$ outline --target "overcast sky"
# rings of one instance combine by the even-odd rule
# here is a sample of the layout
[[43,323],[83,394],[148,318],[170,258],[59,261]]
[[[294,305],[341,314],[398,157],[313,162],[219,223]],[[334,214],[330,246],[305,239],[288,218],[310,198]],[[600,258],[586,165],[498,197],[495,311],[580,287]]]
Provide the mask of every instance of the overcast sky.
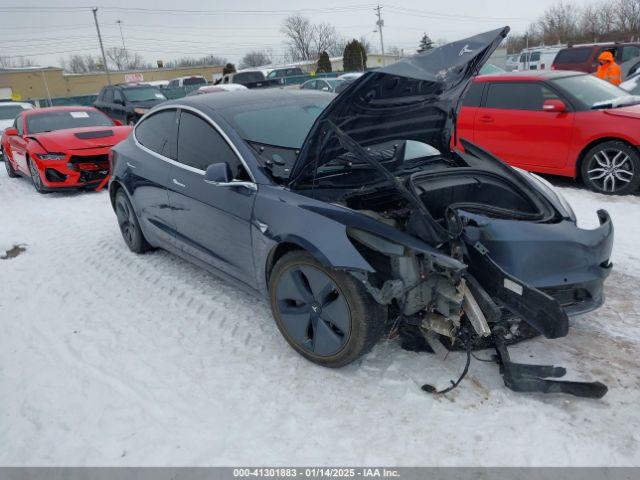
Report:
[[[147,61],[166,60],[182,56],[219,55],[235,62],[246,52],[253,49],[269,49],[276,61],[281,60],[284,50],[283,37],[279,30],[283,19],[289,14],[298,13],[307,17],[314,23],[329,22],[345,37],[365,37],[371,42],[372,50],[378,52],[380,48],[378,33],[374,33],[376,17],[373,4],[361,0],[327,1],[295,0],[264,1],[252,0],[95,0],[94,5],[99,7],[98,16],[106,47],[123,46],[116,20],[121,20],[125,43],[128,50],[139,52]],[[509,24],[514,32],[521,32],[556,0],[454,0],[438,1],[412,0],[392,0],[382,4],[385,49],[396,46],[409,53],[415,50],[424,31],[434,40],[443,39],[450,41]],[[41,65],[58,65],[61,58],[73,53],[86,54],[99,52],[91,6],[86,0],[51,0],[37,3],[26,3],[19,0],[0,0],[0,56],[27,55]]]

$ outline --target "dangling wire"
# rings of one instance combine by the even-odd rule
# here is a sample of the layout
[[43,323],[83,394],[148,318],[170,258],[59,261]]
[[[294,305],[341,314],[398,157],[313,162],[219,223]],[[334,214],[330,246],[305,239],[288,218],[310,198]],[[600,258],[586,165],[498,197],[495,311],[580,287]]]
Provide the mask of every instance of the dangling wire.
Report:
[[453,385],[443,390],[437,390],[434,386],[427,384],[423,385],[421,389],[426,392],[431,393],[435,395],[439,395],[444,394],[451,391],[456,388],[465,377],[468,372],[471,360],[471,344],[466,337],[464,342],[467,356],[466,359],[466,363],[463,371],[457,381],[452,380],[449,382]]

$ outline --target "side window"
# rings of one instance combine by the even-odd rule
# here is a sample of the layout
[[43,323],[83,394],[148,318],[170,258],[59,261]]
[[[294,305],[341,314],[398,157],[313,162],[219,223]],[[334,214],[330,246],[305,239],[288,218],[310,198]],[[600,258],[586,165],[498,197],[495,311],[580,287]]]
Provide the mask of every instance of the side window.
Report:
[[315,89],[315,88],[317,81],[315,80],[313,80],[305,83],[303,88],[306,89]]
[[229,76],[225,76],[223,80],[223,83],[226,84],[230,83],[230,78]]
[[21,115],[16,118],[15,125],[19,135],[23,135],[24,127],[24,116]]
[[480,107],[485,83],[472,83],[465,95],[462,104],[463,106],[472,107]]
[[174,160],[177,159],[177,110],[163,110],[150,116],[136,126],[135,133],[136,139],[145,147],[157,153]]
[[113,93],[113,97],[114,101],[119,101],[123,103],[124,105],[124,98],[120,90],[116,89],[114,89]]
[[540,60],[541,55],[539,51],[535,51],[537,52],[532,52],[530,56],[530,62],[535,62]]
[[114,95],[114,89],[110,88],[106,88],[103,95],[103,101],[107,103],[113,103]]
[[540,83],[522,83],[510,82],[508,83],[494,83],[490,84],[486,100],[486,108],[518,110],[541,111],[544,101],[551,99],[558,99],[557,95]]
[[623,63],[636,57],[640,56],[640,48],[637,46],[625,46],[622,51],[621,63]]
[[233,174],[233,178],[245,180],[249,178],[241,162],[222,136],[207,122],[198,116],[182,110],[180,121],[178,140],[178,162],[204,171],[211,163],[227,162]]

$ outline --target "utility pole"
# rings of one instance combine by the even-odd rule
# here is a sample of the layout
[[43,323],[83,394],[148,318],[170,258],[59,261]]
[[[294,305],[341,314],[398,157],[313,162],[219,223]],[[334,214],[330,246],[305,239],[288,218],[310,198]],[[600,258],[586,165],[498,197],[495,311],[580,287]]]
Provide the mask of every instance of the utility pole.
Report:
[[45,72],[44,68],[41,72],[42,77],[45,88],[46,93],[49,106],[51,107],[53,106],[49,89],[48,84],[45,73]]
[[97,18],[97,14],[98,8],[94,7],[92,10],[95,24],[97,31],[103,61],[105,73],[106,73],[108,84],[111,85],[111,80],[110,73],[108,67],[105,53],[99,26]]
[[382,58],[382,65],[384,66],[386,62],[385,61],[385,55],[383,37],[383,29],[384,21],[381,17],[381,11],[382,7],[379,5],[374,9],[377,13],[377,15],[378,21],[377,19],[376,25],[377,25],[380,37],[380,42]]
[[122,28],[122,26],[121,26],[123,22],[121,20],[117,20],[117,22],[116,22],[118,25],[120,30],[123,48],[125,55],[125,60],[127,64],[127,69],[128,67],[129,62],[128,57],[128,53],[125,44]]

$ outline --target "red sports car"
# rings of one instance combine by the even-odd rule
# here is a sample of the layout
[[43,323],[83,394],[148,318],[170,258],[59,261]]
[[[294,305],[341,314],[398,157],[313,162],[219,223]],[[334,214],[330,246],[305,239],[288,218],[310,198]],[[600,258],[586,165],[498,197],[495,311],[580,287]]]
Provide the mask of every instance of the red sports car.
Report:
[[510,164],[530,171],[579,178],[592,190],[607,194],[627,194],[637,191],[640,184],[640,98],[593,76],[582,73],[561,71],[528,71],[478,76],[466,94],[458,119],[458,138],[466,138]]
[[108,153],[112,147],[127,137],[133,127],[121,126],[93,107],[54,107],[24,111],[17,116],[12,127],[5,129],[1,140],[5,155],[5,166],[10,177],[16,177],[20,174],[31,178],[36,190],[41,193],[55,189],[76,188],[94,188],[103,185],[109,174]]

